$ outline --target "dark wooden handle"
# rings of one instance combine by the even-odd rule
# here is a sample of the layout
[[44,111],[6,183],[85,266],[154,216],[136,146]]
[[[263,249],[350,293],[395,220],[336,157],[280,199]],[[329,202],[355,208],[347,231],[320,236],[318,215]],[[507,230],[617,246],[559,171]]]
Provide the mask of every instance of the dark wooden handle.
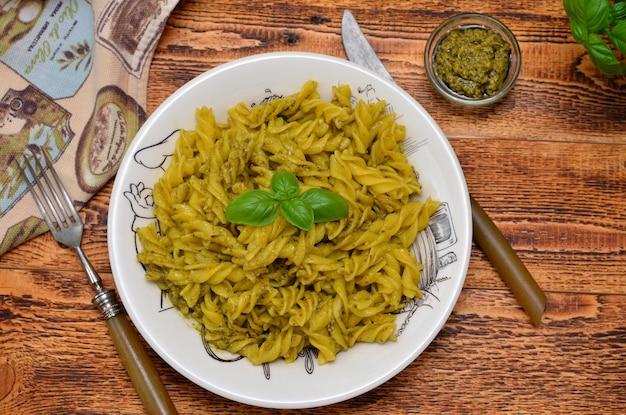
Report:
[[178,414],[170,397],[164,386],[154,365],[125,313],[120,313],[106,320],[108,328],[128,373],[141,399],[148,414]]
[[500,275],[536,326],[540,326],[547,299],[543,292],[504,236],[482,208],[471,196],[471,202],[473,225],[473,238],[489,259]]

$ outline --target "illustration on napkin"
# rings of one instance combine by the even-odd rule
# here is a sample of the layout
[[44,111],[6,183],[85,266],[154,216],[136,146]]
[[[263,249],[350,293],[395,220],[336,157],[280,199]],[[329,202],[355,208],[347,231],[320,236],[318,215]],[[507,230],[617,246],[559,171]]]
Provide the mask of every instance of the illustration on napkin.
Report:
[[24,155],[29,144],[34,144],[46,150],[53,159],[57,159],[74,135],[69,123],[71,114],[46,95],[33,86],[29,86],[20,91],[9,89],[0,101],[0,217],[26,192],[27,188],[21,177],[14,160],[18,156]]
[[4,54],[15,43],[19,41],[26,36],[35,25],[39,17],[43,11],[43,0],[32,0],[30,1],[8,1],[3,2],[0,10],[0,56]]
[[128,72],[138,78],[140,77],[145,64],[151,55],[162,31],[166,18],[170,11],[171,6],[167,5],[172,1],[162,0],[111,0],[100,15],[96,27],[96,34],[98,42],[113,52],[123,64]]
[[111,178],[119,166],[130,142],[146,119],[146,112],[136,101],[117,86],[106,86],[98,91],[93,111],[89,120],[82,132],[78,146],[75,168],[79,186],[86,192],[95,192]]
[[[0,8],[0,60],[19,75],[54,99],[64,98],[74,96],[86,80],[93,66],[94,34],[93,8],[86,0],[58,0],[54,1],[28,0],[5,2]],[[53,73],[55,82],[50,82]]]
[[[64,177],[76,204],[82,204],[114,175],[129,144],[145,119],[147,68],[166,21],[178,0],[0,0],[0,97],[2,105],[0,129],[0,254],[48,230],[31,198],[24,197],[26,187],[15,174],[15,156],[30,153],[24,150],[28,143],[42,145],[51,154]],[[22,102],[11,99],[20,94],[37,96]]]

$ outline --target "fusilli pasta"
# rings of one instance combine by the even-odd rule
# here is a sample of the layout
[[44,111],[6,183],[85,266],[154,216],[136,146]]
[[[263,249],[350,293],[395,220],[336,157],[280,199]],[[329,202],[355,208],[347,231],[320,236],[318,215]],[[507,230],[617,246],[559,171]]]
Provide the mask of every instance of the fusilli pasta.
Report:
[[[244,355],[256,365],[281,358],[292,362],[306,345],[317,347],[319,364],[334,361],[338,352],[347,350],[357,342],[383,342],[395,339],[395,314],[407,301],[422,295],[418,288],[421,266],[408,249],[439,204],[431,199],[416,201],[421,188],[414,171],[402,153],[400,143],[405,137],[404,127],[395,121],[395,114],[385,112],[385,101],[351,104],[351,88],[345,84],[334,88],[332,101],[321,100],[315,81],[308,81],[297,93],[249,108],[241,103],[230,109],[227,123],[219,124],[210,108],[197,109],[197,129],[181,131],[170,166],[154,187],[156,223],[138,230],[142,249],[137,258],[145,266],[147,278],[156,282],[181,312],[203,326],[206,340],[223,350]],[[234,225],[225,221],[224,210],[233,198],[253,188],[267,189],[273,173],[285,169],[298,177],[302,190],[315,187],[340,193],[349,204],[349,216],[336,222],[316,223],[310,232],[299,230],[280,216],[267,226]]]

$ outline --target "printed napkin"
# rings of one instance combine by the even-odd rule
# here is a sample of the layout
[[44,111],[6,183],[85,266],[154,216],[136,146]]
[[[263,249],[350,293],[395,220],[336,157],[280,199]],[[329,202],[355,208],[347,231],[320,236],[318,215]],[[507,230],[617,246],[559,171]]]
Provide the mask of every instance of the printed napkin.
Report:
[[44,150],[52,157],[55,167],[76,205],[81,206],[114,176],[129,144],[146,118],[146,93],[149,67],[153,53],[166,21],[178,0],[19,0],[0,2],[0,254],[48,230],[19,172],[18,164]]

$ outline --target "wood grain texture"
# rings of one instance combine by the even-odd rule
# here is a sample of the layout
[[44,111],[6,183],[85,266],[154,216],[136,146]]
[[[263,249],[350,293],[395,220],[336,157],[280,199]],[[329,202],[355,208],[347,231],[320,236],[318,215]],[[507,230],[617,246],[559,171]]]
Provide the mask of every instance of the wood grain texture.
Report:
[[[180,2],[168,21],[154,55],[148,89],[149,114],[174,91],[202,72],[237,58],[273,51],[305,51],[345,57],[340,36],[342,10],[349,7],[397,82],[425,107],[449,138],[463,168],[470,191],[498,225],[549,297],[543,326],[536,330],[480,250],[473,249],[465,287],[448,322],[424,353],[397,376],[368,393],[339,404],[309,410],[277,412],[307,414],[436,414],[503,413],[526,414],[610,414],[626,412],[626,141],[626,81],[599,75],[581,46],[573,43],[561,1],[416,1],[346,0],[330,3],[308,0],[297,2],[245,2],[193,0]],[[125,371],[97,308],[91,304],[93,294],[76,256],[45,234],[0,257],[0,414],[144,414],[144,409]],[[435,94],[425,78],[422,54],[428,35],[446,16],[472,11],[487,13],[504,21],[519,38],[523,62],[519,81],[507,99],[493,107],[472,111],[453,106]],[[181,414],[245,413],[270,414],[278,411],[241,405],[208,392],[182,377],[149,349],[150,354]],[[107,250],[107,215],[112,183],[108,183],[80,212],[86,222],[85,251],[108,287],[114,286]]]

